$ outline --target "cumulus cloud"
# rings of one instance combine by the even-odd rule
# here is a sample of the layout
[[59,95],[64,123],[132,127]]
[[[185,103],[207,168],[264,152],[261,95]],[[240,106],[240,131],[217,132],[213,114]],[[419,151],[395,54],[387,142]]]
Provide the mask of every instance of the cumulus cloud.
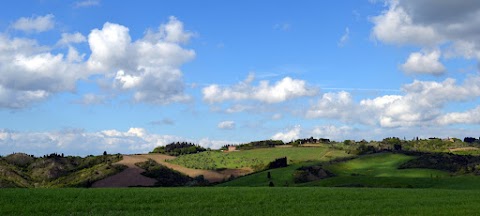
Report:
[[479,106],[475,108],[464,112],[454,112],[448,113],[438,118],[438,123],[442,125],[459,124],[480,124],[480,106]]
[[306,113],[306,118],[325,118],[338,119],[344,121],[351,121],[353,117],[358,116],[352,112],[357,111],[356,106],[357,106],[353,100],[351,94],[345,91],[335,92],[324,93],[317,103],[311,106],[311,107]]
[[411,53],[406,62],[401,66],[402,70],[408,73],[412,73],[438,75],[442,75],[446,71],[445,67],[439,60],[441,54],[439,50],[435,50],[430,52],[425,53],[417,52]]
[[54,28],[55,23],[54,20],[54,15],[50,14],[46,14],[48,15],[42,16],[22,17],[16,21],[12,24],[12,28],[23,31],[28,32],[44,32]]
[[323,125],[325,126],[317,126],[313,129],[311,133],[315,136],[323,138],[327,138],[333,140],[338,140],[345,139],[346,136],[347,138],[351,132],[352,134],[353,129],[351,127],[347,126]]
[[[144,37],[134,41],[131,38],[127,27],[113,23],[105,23],[102,29],[93,29],[88,36],[88,42],[91,52],[89,59],[85,60],[86,53],[80,53],[74,45],[85,42],[87,38],[79,32],[62,34],[60,39],[54,47],[40,45],[36,40],[23,38],[11,38],[7,35],[0,33],[0,71],[2,75],[0,79],[0,107],[13,108],[24,108],[35,102],[41,101],[56,93],[75,91],[77,81],[96,75],[94,79],[110,90],[115,95],[125,94],[132,95],[132,101],[156,104],[164,104],[189,101],[191,97],[184,93],[185,85],[180,67],[195,57],[195,52],[182,47],[194,34],[183,30],[183,23],[174,17],[170,17],[168,22],[162,25],[155,31],[149,30]],[[41,17],[23,18],[11,25],[18,29],[41,32],[53,27],[53,14]],[[88,93],[84,98],[85,104],[98,103],[101,98]]]
[[54,54],[49,47],[41,46],[34,40],[19,38],[10,38],[4,35],[0,35],[0,70],[2,74],[0,78],[0,107],[15,108],[22,108],[27,106],[34,102],[40,101],[55,93],[75,90],[77,80],[87,78],[89,73],[82,64],[75,61],[75,58],[79,58],[78,52],[72,47],[67,55],[60,53]]
[[79,43],[86,42],[86,37],[80,33],[78,32],[74,32],[76,33],[62,33],[61,35],[61,39],[56,43],[60,45],[65,45]]
[[273,140],[281,140],[284,142],[289,142],[293,140],[299,139],[301,131],[301,127],[299,126],[295,126],[295,127],[287,131],[281,132],[279,132],[275,134],[270,138]]
[[88,68],[93,71],[104,71],[106,74],[106,78],[112,80],[112,88],[121,91],[132,91],[134,101],[158,104],[167,104],[173,102],[189,101],[190,97],[184,94],[185,85],[183,81],[182,74],[180,66],[194,58],[196,53],[192,50],[185,49],[179,45],[187,42],[190,37],[189,33],[184,32],[182,23],[174,17],[170,17],[169,22],[160,26],[158,32],[149,31],[143,38],[133,42],[129,34],[129,29],[122,25],[110,23],[105,23],[102,29],[95,29],[88,35],[88,42],[92,51],[90,57],[87,62]]
[[234,129],[236,125],[234,121],[221,121],[223,122],[219,122],[217,126],[220,129],[224,129],[229,130]]
[[[386,95],[370,99],[363,99],[358,102],[356,102],[349,92],[326,93],[314,104],[306,111],[306,118],[326,118],[335,119],[343,122],[356,123],[368,125],[378,125],[382,127],[402,127],[425,126],[437,124],[438,120],[444,113],[444,109],[447,104],[458,102],[466,102],[474,100],[480,96],[480,77],[476,76],[470,76],[461,84],[457,84],[455,80],[450,78],[446,79],[442,82],[428,81],[415,81],[402,87],[403,95]],[[458,122],[466,118],[458,118]],[[443,120],[443,122],[448,122],[448,120]],[[453,114],[449,117],[457,115]]]
[[247,79],[235,85],[228,87],[222,87],[216,84],[208,86],[202,89],[203,96],[203,100],[210,103],[217,103],[231,100],[235,101],[248,100],[253,100],[268,103],[280,103],[291,99],[308,96],[313,96],[317,94],[317,90],[308,86],[304,80],[293,79],[289,77],[286,77],[272,85],[269,81],[264,80],[260,82],[258,86],[251,85],[254,80],[254,75],[250,74]]
[[84,94],[80,100],[74,101],[76,103],[86,105],[102,104],[106,104],[105,103],[108,98],[106,95],[101,95],[89,93],[89,94]]
[[55,152],[70,155],[77,155],[100,154],[104,151],[111,153],[122,153],[126,154],[139,153],[145,153],[150,151],[157,146],[162,146],[172,142],[183,141],[193,142],[207,148],[219,148],[223,145],[236,142],[219,140],[213,140],[206,138],[195,140],[175,136],[152,134],[142,128],[130,128],[126,131],[112,130],[106,130],[95,132],[88,132],[82,129],[66,129],[57,131],[41,132],[21,132],[4,129],[0,129],[0,154],[4,155],[16,152],[24,152],[30,154],[40,155],[49,154]]
[[[449,1],[424,0],[420,1],[414,0],[387,0],[386,5],[387,9],[383,11],[380,15],[376,16],[371,19],[374,24],[372,31],[372,36],[379,41],[386,43],[402,45],[416,45],[426,50],[441,47],[446,50],[447,57],[459,57],[480,59],[480,31],[477,30],[480,23],[479,15],[480,13],[480,1],[468,0],[459,2]],[[425,73],[438,74],[445,70],[442,64],[438,62],[438,58],[440,51],[425,53],[412,53],[404,68],[413,72],[419,71]],[[434,64],[429,66],[420,62]]]

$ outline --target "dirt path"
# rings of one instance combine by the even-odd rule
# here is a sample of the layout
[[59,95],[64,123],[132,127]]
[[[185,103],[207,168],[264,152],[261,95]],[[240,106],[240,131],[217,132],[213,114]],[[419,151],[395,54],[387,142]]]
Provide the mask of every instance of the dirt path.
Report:
[[463,147],[461,148],[453,148],[449,149],[450,152],[461,151],[470,151],[479,150],[479,148],[475,147]]
[[142,162],[146,160],[145,158],[139,158],[134,155],[124,155],[122,160],[114,164],[123,164],[129,167],[123,171],[119,173],[96,182],[92,186],[93,188],[104,187],[119,187],[140,186],[152,186],[155,184],[156,180],[152,178],[146,177],[140,174],[145,171],[144,170],[136,166],[135,167],[135,163]]

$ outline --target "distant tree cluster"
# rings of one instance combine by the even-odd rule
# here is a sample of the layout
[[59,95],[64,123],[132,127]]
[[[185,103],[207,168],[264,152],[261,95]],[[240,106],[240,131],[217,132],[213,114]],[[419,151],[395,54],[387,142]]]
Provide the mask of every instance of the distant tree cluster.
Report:
[[465,143],[474,144],[480,144],[480,138],[478,139],[477,139],[473,137],[465,137],[464,140]]
[[297,146],[303,144],[311,144],[324,143],[328,143],[332,142],[330,140],[325,138],[321,138],[317,139],[313,137],[308,138],[300,139],[299,139],[292,141],[286,144],[288,145],[292,145]]
[[151,153],[158,153],[170,155],[175,156],[190,154],[198,153],[200,152],[207,151],[207,149],[195,144],[187,142],[173,142],[164,146],[160,146],[155,148]]
[[[258,148],[270,148],[274,147],[278,145],[282,145],[286,144],[282,141],[280,140],[262,140],[260,141],[255,141],[248,143],[237,145],[237,149],[240,150],[246,150]],[[232,145],[226,145],[221,148],[227,149],[229,148],[227,147]]]

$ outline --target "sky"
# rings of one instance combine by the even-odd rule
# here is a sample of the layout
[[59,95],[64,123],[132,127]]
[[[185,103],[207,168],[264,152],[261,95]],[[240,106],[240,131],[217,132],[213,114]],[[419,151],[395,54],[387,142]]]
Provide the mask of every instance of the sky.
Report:
[[281,0],[261,1],[179,0],[175,1],[67,0],[4,1],[0,11],[0,155],[18,152],[40,155],[56,152],[71,155],[101,154],[104,150],[110,153],[143,153],[170,142],[185,141],[216,149],[226,144],[237,144],[256,140],[277,139],[287,142],[299,138],[314,137],[342,141],[346,139],[361,140],[380,140],[386,137],[415,138],[480,136],[480,76],[479,72],[480,46],[480,2],[475,0],[419,0],[299,1]]

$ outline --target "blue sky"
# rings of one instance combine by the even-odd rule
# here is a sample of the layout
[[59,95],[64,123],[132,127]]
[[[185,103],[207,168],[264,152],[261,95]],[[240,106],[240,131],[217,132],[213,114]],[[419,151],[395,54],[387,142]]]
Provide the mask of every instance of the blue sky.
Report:
[[225,144],[267,139],[289,140],[310,136],[334,139],[377,140],[390,136],[407,137],[454,137],[477,136],[480,120],[480,77],[478,73],[480,53],[480,4],[473,0],[457,1],[412,0],[319,1],[136,1],[116,1],[96,0],[74,1],[38,0],[6,2],[0,11],[0,153],[25,152],[38,155],[55,152],[79,155],[98,154],[104,151],[126,153],[144,152],[173,141],[191,141],[206,147],[217,148]]

